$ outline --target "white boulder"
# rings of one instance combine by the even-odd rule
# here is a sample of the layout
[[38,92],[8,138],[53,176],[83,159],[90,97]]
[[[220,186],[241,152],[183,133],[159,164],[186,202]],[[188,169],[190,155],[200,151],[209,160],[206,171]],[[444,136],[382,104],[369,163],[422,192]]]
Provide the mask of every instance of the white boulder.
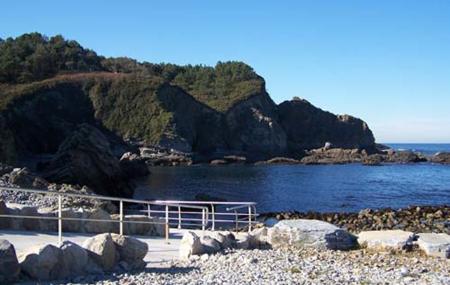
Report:
[[417,243],[420,249],[422,249],[427,255],[432,256],[444,258],[450,258],[450,235],[443,233],[419,233]]
[[400,230],[382,230],[380,231],[364,231],[358,234],[358,242],[361,247],[365,247],[369,249],[384,251],[385,250],[400,250],[404,249],[408,242],[410,242],[415,235],[411,232]]
[[311,247],[324,249],[341,250],[347,250],[355,248],[357,246],[356,237],[348,232],[329,223],[317,220],[297,219],[299,220],[284,220],[279,222],[273,227],[268,230],[268,241],[273,248],[293,247]]
[[111,271],[119,261],[119,256],[116,251],[116,247],[110,233],[105,234],[100,234],[88,239],[83,243],[83,247],[88,250],[89,257],[93,259],[103,270],[107,271]]
[[[147,243],[141,241],[135,238],[131,237],[123,236],[116,234],[111,234],[113,240],[115,244],[120,257],[122,263],[122,267],[128,267],[128,269],[139,269],[146,264],[142,261],[146,255],[148,251],[148,247]],[[127,262],[125,266],[123,262]]]
[[193,232],[189,231],[184,234],[182,239],[180,243],[179,254],[180,258],[184,259],[188,259],[193,255],[200,255],[204,253],[203,245],[202,244],[199,237]]

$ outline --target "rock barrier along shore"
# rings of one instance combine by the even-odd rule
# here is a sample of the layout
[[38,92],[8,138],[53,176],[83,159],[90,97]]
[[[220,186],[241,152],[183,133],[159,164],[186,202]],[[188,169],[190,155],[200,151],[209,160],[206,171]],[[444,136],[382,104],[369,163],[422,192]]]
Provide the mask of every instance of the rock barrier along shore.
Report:
[[40,245],[29,248],[17,254],[13,244],[6,240],[0,240],[0,284],[11,284],[18,281],[25,282],[37,282],[53,280],[59,280],[64,283],[86,275],[99,275],[109,272],[127,272],[145,269],[146,264],[143,260],[148,251],[148,244],[139,240],[134,238],[115,234],[105,233],[87,239],[81,246],[69,241],[62,242],[58,247],[51,244]]
[[365,209],[356,213],[342,212],[331,212],[327,213],[315,212],[300,212],[294,211],[274,213],[263,213],[260,215],[261,219],[266,220],[270,223],[274,223],[279,220],[300,219],[312,219],[325,221],[347,230],[353,233],[358,233],[362,231],[379,230],[402,230],[414,232],[423,232],[428,233],[433,232],[450,234],[450,205],[442,205],[440,206],[412,206],[400,209],[393,209],[389,208],[379,209]]

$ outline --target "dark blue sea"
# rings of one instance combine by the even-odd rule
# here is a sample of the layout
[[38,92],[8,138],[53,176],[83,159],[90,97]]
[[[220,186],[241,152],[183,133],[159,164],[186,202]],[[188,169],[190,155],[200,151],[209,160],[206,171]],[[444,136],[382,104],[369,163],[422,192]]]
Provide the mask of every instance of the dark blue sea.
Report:
[[[399,208],[411,205],[435,205],[450,204],[450,165],[422,164],[394,164],[375,167],[357,164],[308,166],[302,165],[245,165],[211,166],[205,165],[182,167],[153,167],[148,180],[136,192],[137,198],[162,199],[193,200],[196,194],[203,193],[233,201],[257,201],[258,212],[284,211],[288,210],[307,211],[337,211],[341,212],[356,211],[366,208],[382,208],[386,207]],[[392,148],[417,151],[427,154],[450,150],[450,144],[391,144]]]

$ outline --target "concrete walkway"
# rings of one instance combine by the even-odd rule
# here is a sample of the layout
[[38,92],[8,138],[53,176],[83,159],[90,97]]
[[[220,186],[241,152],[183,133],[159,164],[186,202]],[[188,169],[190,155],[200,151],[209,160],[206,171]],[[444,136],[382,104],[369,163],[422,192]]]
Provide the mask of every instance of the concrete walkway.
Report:
[[[181,238],[186,230],[170,229],[170,237],[168,241],[161,237],[132,236],[148,244],[149,250],[144,260],[148,263],[147,267],[166,267],[169,261],[174,260],[178,258],[178,251]],[[16,249],[17,254],[30,247],[42,244],[52,244],[57,245],[58,241],[58,237],[57,233],[41,233],[29,231],[20,231],[0,230],[0,239],[5,239],[12,243]],[[95,235],[96,234],[64,233],[63,234],[63,240],[68,240],[81,245],[86,239]]]

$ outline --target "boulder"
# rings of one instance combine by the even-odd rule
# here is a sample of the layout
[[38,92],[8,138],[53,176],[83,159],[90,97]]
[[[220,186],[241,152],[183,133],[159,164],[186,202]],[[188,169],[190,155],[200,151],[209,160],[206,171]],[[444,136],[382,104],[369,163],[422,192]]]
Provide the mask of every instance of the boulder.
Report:
[[256,229],[250,232],[251,240],[250,238],[251,243],[250,247],[253,248],[257,248],[261,249],[270,247],[269,241],[268,238],[268,228],[264,227]]
[[43,217],[37,220],[38,226],[39,231],[46,232],[56,232],[58,229],[58,221],[55,219],[46,219],[51,217],[56,218],[57,216],[57,211],[56,211],[51,208],[39,208],[38,211],[39,216]]
[[369,249],[382,251],[387,250],[403,250],[407,245],[414,237],[414,233],[401,230],[383,230],[381,231],[364,231],[359,233],[358,238],[358,242],[361,247],[365,247]]
[[238,235],[235,245],[236,249],[240,249],[245,250],[250,248],[251,244],[251,236],[247,233],[242,234]]
[[[9,208],[8,213],[12,215],[31,216],[38,216],[37,207],[19,204],[8,203],[5,205]],[[14,218],[14,222],[10,222],[11,229],[16,230],[39,230],[39,224],[36,219],[26,218]]]
[[[7,228],[11,227],[10,226],[10,219],[5,217],[0,217],[0,229]],[[0,215],[7,215],[8,213],[8,209],[4,201],[0,200]]]
[[[153,217],[149,218],[145,215],[124,215],[124,221],[134,221],[131,223],[124,222],[123,229],[125,235],[133,235],[156,236],[164,236],[165,232],[164,218]],[[114,228],[112,232],[119,233],[119,224],[114,222]],[[117,214],[115,214],[110,216],[114,220],[119,220],[120,216]],[[142,223],[134,223],[136,222],[144,222]]]
[[120,235],[116,234],[111,234],[113,240],[115,244],[120,257],[120,260],[128,263],[128,265],[140,264],[146,255],[148,251],[148,247],[147,243],[141,241],[135,238]]
[[275,157],[263,162],[265,164],[299,164],[300,162],[301,161],[292,158],[284,157]]
[[16,254],[14,246],[6,240],[0,240],[0,284],[4,284],[11,283],[17,280],[20,272],[20,268]]
[[410,163],[427,162],[426,158],[421,155],[421,154],[410,151],[389,151],[391,152],[387,152],[387,156],[386,158],[387,162],[398,163]]
[[30,248],[23,252],[19,254],[18,259],[22,272],[29,276],[31,278],[35,280],[53,280],[58,278],[60,274],[61,265],[63,260],[62,255],[62,251],[57,247],[49,244],[47,245],[43,245],[37,246]]
[[213,159],[215,160],[211,160],[210,163],[212,165],[225,165],[229,163],[225,160],[221,159]]
[[140,177],[147,176],[150,172],[144,158],[141,158],[140,155],[130,152],[126,152],[128,153],[123,154],[121,158],[120,159],[120,167],[127,177],[132,178],[136,178]]
[[440,153],[436,153],[431,159],[432,162],[437,163],[446,164],[450,164],[450,152],[438,152]]
[[[62,223],[62,227],[64,232],[72,232],[79,233],[84,231],[84,226],[83,228],[84,221],[74,220],[64,220]],[[62,211],[62,217],[65,218],[75,218],[77,219],[86,218],[86,215],[83,209],[77,210],[78,209],[68,208],[63,208]]]
[[221,244],[215,239],[209,236],[202,236],[200,240],[204,251],[204,253],[211,254],[217,253],[217,252],[221,251]]
[[86,274],[86,266],[88,262],[88,253],[85,249],[78,245],[72,242],[68,241],[64,241],[60,247],[62,254],[62,261],[59,278],[73,277]]
[[17,168],[12,171],[9,175],[8,182],[15,185],[19,186],[23,188],[31,188],[38,189],[47,190],[48,182],[42,178],[37,176],[33,174],[26,168]]
[[204,249],[199,237],[193,232],[189,231],[184,234],[182,239],[180,243],[179,254],[180,258],[184,259],[188,259],[189,258],[193,255],[201,255],[204,253]]
[[285,220],[281,221],[268,230],[268,241],[272,247],[277,248],[292,247],[311,247],[323,249],[342,250],[347,250],[355,248],[357,246],[356,237],[346,231],[326,222],[315,220],[310,220],[300,219],[298,220]]
[[227,232],[229,233],[212,232],[210,236],[217,241],[220,245],[221,249],[227,249],[235,247],[236,239],[235,241],[235,236],[231,233]]
[[89,257],[100,266],[103,270],[107,271],[111,271],[115,266],[119,260],[119,256],[116,251],[116,247],[111,235],[108,233],[97,235],[88,239],[83,243],[83,247],[88,250]]
[[88,220],[84,221],[84,232],[89,233],[108,233],[113,231],[114,226],[118,226],[114,223],[113,224],[110,214],[109,214],[104,210],[100,208],[96,208],[86,213],[86,219],[99,220],[105,220],[110,221],[112,222],[107,222],[89,221]]
[[450,258],[450,235],[443,233],[419,233],[417,243],[420,249],[424,251],[427,255],[445,258]]

